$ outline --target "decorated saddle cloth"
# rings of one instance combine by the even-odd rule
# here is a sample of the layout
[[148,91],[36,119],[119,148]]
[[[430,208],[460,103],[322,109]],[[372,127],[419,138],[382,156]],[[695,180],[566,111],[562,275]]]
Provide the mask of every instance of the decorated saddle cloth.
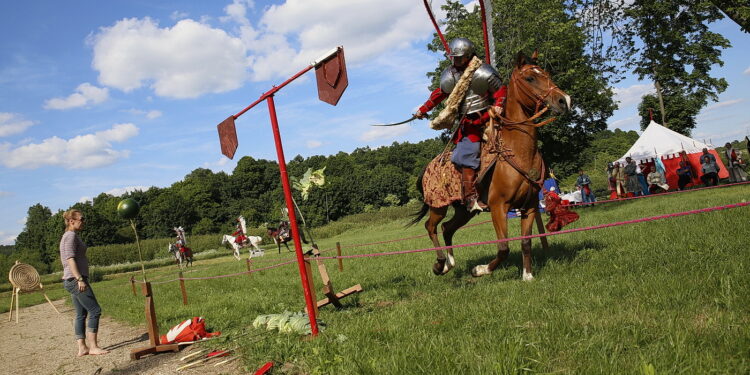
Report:
[[[432,160],[427,166],[423,176],[422,183],[424,199],[424,203],[431,207],[445,207],[455,202],[459,202],[463,200],[461,178],[461,171],[451,162],[452,150],[447,149]],[[482,180],[497,159],[498,154],[493,152],[492,148],[486,143],[482,141],[480,161],[480,169],[478,175],[478,181]],[[477,188],[481,197],[483,195],[481,189],[481,185]]]

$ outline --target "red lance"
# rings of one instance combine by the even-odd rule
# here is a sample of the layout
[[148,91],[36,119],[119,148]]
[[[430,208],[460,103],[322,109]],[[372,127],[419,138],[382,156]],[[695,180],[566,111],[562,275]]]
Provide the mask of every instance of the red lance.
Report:
[[426,10],[434,26],[439,37],[443,44],[446,55],[450,55],[450,49],[447,42],[438,25],[431,8],[428,2],[428,0],[423,0]]

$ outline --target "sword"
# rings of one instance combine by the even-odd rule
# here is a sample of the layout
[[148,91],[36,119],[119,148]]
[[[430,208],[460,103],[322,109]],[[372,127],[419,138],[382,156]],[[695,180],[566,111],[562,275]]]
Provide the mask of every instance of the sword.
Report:
[[410,117],[410,118],[400,122],[388,124],[375,124],[370,126],[395,126],[400,125],[411,122],[417,118],[416,115],[414,115]]

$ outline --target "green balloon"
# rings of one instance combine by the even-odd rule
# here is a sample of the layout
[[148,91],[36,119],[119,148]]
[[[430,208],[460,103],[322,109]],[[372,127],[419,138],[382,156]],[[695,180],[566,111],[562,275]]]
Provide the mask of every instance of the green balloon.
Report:
[[138,215],[140,208],[139,204],[135,200],[131,198],[127,198],[120,201],[117,207],[117,212],[120,217],[126,219],[134,219]]

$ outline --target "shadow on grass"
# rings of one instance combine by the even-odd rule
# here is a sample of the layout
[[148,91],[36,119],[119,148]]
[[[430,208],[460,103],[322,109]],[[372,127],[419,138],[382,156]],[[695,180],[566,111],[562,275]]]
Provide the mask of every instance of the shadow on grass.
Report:
[[[554,242],[549,245],[549,249],[545,251],[538,242],[532,249],[532,268],[537,271],[544,268],[548,262],[552,261],[571,262],[576,258],[581,250],[593,250],[597,251],[603,249],[607,246],[603,242],[591,239],[575,242],[576,243],[564,242]],[[459,264],[452,270],[454,282],[454,286],[465,286],[467,283],[465,279],[476,280],[471,274],[473,267],[491,262],[496,257],[493,250],[493,254],[489,254],[476,258],[471,258]],[[507,260],[494,271],[495,277],[500,273],[500,280],[504,280],[520,278],[520,274],[522,267],[522,254],[520,250],[520,244],[515,246],[511,245],[511,252]]]

